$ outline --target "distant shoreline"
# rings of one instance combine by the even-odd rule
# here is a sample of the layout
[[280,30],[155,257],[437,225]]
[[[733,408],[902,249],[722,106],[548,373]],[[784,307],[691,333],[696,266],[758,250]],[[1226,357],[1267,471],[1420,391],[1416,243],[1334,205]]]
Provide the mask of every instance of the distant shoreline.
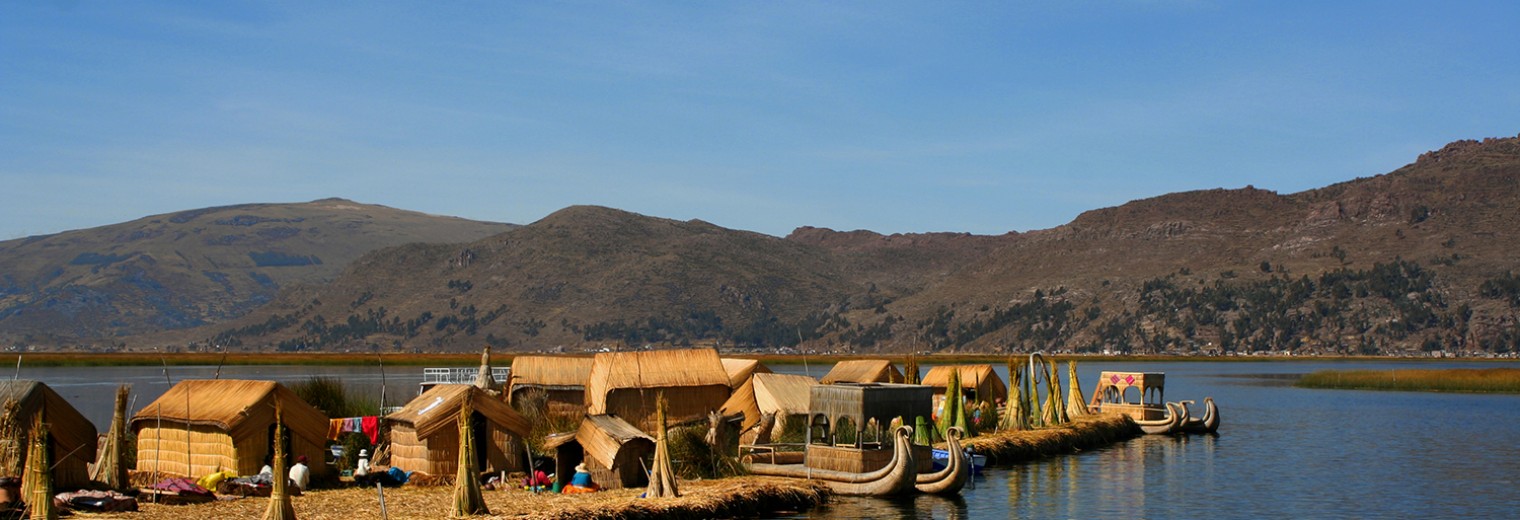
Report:
[[[0,355],[0,373],[7,366],[15,366],[19,355],[22,367],[156,366],[257,366],[280,365],[313,366],[365,366],[381,364],[400,366],[478,366],[480,353],[225,353],[115,353],[29,352]],[[1157,362],[1281,362],[1380,361],[1419,364],[1434,362],[1471,362],[1520,363],[1514,358],[1419,358],[1368,356],[1142,356],[1056,355],[1049,358],[1059,361],[1152,363]],[[758,359],[768,364],[784,365],[829,364],[848,359],[887,359],[899,364],[907,359],[903,354],[811,355],[783,354],[755,354],[733,352],[719,354],[725,357]],[[1005,364],[1010,355],[974,354],[922,354],[917,356],[919,362],[927,364]],[[492,359],[495,364],[509,363],[516,355],[538,355],[588,357],[595,353],[550,354],[528,353],[494,353]],[[1013,354],[1014,359],[1025,359],[1028,354]]]

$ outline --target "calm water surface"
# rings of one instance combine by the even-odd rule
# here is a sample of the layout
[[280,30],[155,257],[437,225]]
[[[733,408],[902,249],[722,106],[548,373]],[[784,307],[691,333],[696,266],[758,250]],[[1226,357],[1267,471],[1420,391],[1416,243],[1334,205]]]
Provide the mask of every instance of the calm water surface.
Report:
[[[922,496],[892,500],[839,497],[826,506],[794,518],[1286,518],[1514,518],[1520,509],[1520,396],[1467,395],[1298,389],[1290,386],[1295,377],[1320,369],[1372,369],[1516,366],[1510,363],[1358,362],[1260,362],[1078,363],[1084,394],[1089,396],[1100,370],[1166,372],[1168,400],[1216,398],[1224,423],[1218,436],[1144,437],[1102,449],[986,472],[956,499]],[[138,409],[168,389],[164,369],[156,367],[104,367],[100,368],[23,368],[20,377],[48,382],[101,428],[109,424],[112,393],[117,383],[132,383]],[[384,377],[373,367],[275,367],[223,367],[221,377],[297,381],[316,375],[336,376],[357,391],[378,397],[383,381],[388,404],[402,404],[416,394],[421,368],[388,367]],[[215,367],[169,367],[168,381],[212,377]],[[778,366],[778,372],[803,373],[802,366]],[[827,367],[811,366],[811,375],[820,376]]]

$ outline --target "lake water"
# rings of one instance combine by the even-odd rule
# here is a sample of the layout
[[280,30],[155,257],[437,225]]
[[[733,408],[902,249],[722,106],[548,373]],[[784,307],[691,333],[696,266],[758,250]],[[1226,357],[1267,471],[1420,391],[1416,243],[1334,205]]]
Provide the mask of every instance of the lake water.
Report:
[[[1215,398],[1223,421],[1219,436],[1144,437],[1105,448],[1001,469],[990,468],[956,499],[920,496],[892,500],[838,497],[828,505],[793,518],[1096,518],[1301,517],[1324,518],[1513,518],[1520,505],[1520,396],[1295,389],[1290,385],[1296,376],[1323,369],[1388,369],[1515,366],[1491,363],[1370,361],[1322,362],[1267,362],[1078,363],[1084,395],[1090,396],[1100,370],[1125,370],[1167,373],[1167,400]],[[21,377],[46,381],[102,429],[109,423],[112,394],[117,383],[132,383],[138,409],[170,387],[162,367],[105,367],[101,368],[22,368]],[[415,396],[422,369],[414,367],[389,367],[383,376],[373,367],[265,367],[223,367],[222,378],[300,381],[315,375],[338,377],[356,391],[378,396],[383,379],[388,404],[398,405]],[[169,381],[212,377],[215,367],[169,367],[166,374]],[[803,373],[802,366],[776,366],[779,372]],[[811,366],[811,375],[820,377],[827,367]]]

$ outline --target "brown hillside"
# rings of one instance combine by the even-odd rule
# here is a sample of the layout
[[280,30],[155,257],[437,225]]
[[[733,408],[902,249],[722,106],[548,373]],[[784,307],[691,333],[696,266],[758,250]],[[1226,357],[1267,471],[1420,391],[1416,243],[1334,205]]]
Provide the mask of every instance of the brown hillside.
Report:
[[282,286],[331,280],[354,258],[377,248],[419,241],[461,242],[511,229],[506,225],[430,215],[338,199],[326,199],[302,204],[253,204],[201,209],[154,216],[114,225],[0,242],[0,341],[35,343],[63,342],[188,327],[239,316],[272,300]]

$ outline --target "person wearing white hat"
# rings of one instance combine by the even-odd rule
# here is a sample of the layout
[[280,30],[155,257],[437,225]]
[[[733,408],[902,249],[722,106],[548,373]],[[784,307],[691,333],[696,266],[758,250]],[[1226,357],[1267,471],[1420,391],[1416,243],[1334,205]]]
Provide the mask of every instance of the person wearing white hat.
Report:
[[367,449],[361,449],[358,456],[359,457],[353,474],[356,479],[359,479],[368,475],[370,468],[369,453]]
[[594,483],[587,467],[584,462],[579,464],[575,467],[575,473],[569,485],[562,490],[563,493],[568,494],[594,492],[600,489],[598,485]]

